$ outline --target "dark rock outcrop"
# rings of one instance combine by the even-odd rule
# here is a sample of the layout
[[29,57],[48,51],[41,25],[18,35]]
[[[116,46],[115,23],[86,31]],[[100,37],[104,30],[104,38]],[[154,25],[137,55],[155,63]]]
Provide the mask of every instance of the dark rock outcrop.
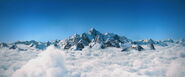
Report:
[[17,48],[16,44],[14,44],[8,49],[16,49]]
[[2,48],[5,47],[9,47],[8,44],[4,43],[0,43],[0,47]]
[[132,46],[133,49],[140,51],[144,50],[144,48],[143,47],[139,45]]
[[153,44],[149,44],[148,46],[151,50],[155,50],[155,48]]

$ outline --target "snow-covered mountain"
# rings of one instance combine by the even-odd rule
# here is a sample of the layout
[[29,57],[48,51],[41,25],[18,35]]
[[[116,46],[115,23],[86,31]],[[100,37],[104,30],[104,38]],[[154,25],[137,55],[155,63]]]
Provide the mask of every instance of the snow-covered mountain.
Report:
[[132,41],[126,38],[127,37],[116,35],[118,34],[108,33],[101,33],[95,29],[93,28],[88,31],[88,32],[80,34],[81,35],[77,34],[73,35],[66,39],[61,42],[62,45],[64,49],[68,49],[81,50],[86,46],[89,46],[91,48],[97,45],[98,44],[100,48],[113,47],[115,47],[120,48],[120,44],[128,43]]
[[[94,48],[99,48],[103,49],[109,47],[111,47],[122,48],[124,52],[125,51],[132,49],[135,49],[140,51],[144,49],[141,45],[148,45],[150,49],[155,49],[155,45],[162,46],[168,46],[168,43],[178,43],[184,45],[185,45],[185,43],[184,39],[179,41],[175,41],[171,39],[163,40],[164,41],[158,40],[158,41],[150,39],[144,40],[133,41],[124,36],[119,35],[112,33],[102,33],[93,28],[92,27],[89,31],[81,34],[75,34],[63,40],[57,40],[45,42],[40,42],[32,40],[30,41],[18,41],[11,43],[0,43],[0,48],[6,47],[10,49],[18,49],[23,50],[25,49],[25,46],[29,47],[34,48],[41,50],[43,50],[47,48],[48,46],[53,45],[58,48],[62,49],[77,50],[81,50],[85,48],[85,47]],[[19,46],[22,45],[24,47]]]

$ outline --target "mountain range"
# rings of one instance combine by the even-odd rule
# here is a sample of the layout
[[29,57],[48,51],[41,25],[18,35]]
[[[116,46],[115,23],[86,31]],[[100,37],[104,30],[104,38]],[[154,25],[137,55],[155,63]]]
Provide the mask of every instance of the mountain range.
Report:
[[103,49],[109,47],[123,48],[122,49],[122,51],[127,51],[131,49],[134,49],[140,51],[144,50],[143,45],[147,45],[150,49],[155,50],[155,46],[168,46],[169,43],[173,43],[180,44],[184,46],[185,46],[185,39],[179,40],[176,41],[171,39],[163,40],[152,40],[154,39],[140,40],[134,41],[130,39],[127,38],[127,37],[112,33],[102,33],[98,31],[94,28],[91,28],[89,31],[81,34],[75,34],[63,40],[57,40],[45,42],[41,42],[33,40],[29,41],[18,41],[11,43],[0,43],[0,48],[5,48],[14,49],[25,50],[27,49],[23,46],[22,48],[20,45],[25,45],[28,47],[35,48],[41,50],[43,50],[47,48],[48,46],[53,45],[57,48],[61,49],[76,50],[81,50],[85,48],[85,47],[94,48],[99,48]]

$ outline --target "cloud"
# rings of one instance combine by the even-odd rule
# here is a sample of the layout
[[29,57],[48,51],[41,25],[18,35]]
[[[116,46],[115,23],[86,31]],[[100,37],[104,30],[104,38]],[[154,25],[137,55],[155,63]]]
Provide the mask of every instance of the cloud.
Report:
[[64,64],[64,60],[63,57],[64,53],[63,53],[52,46],[50,47],[48,47],[47,50],[40,53],[37,58],[31,60],[21,68],[15,72],[12,76],[13,77],[65,77],[67,76],[67,72],[66,68]]
[[[0,76],[3,77],[11,77],[9,76],[16,77],[124,77],[122,76],[129,77],[184,77],[185,70],[185,56],[184,58],[185,51],[185,47],[177,45],[173,44],[175,45],[171,45],[164,47],[156,46],[156,50],[145,50],[140,52],[133,50],[134,51],[122,52],[121,53],[121,49],[117,48],[107,48],[103,49],[91,48],[85,48],[81,51],[61,50],[59,50],[52,46],[43,51],[39,51],[42,53],[35,53],[36,51],[32,52],[28,51],[21,51],[11,50],[7,49],[3,51],[0,51],[1,55],[0,56]],[[32,56],[36,54],[39,56]]]

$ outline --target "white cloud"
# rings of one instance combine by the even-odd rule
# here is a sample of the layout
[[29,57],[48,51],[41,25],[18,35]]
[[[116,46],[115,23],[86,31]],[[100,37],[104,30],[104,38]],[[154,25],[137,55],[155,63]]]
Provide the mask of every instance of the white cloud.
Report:
[[[23,52],[10,50],[7,49],[7,50],[3,52],[1,50],[0,61],[0,71],[1,77],[10,77],[12,74],[12,77],[183,77],[185,72],[185,56],[184,58],[185,51],[185,47],[178,45],[169,45],[171,46],[164,47],[156,46],[156,50],[150,50],[138,51],[134,50],[127,52],[119,52],[122,50],[118,48],[113,48],[99,49],[95,48],[93,49],[86,48],[82,50],[84,51],[73,51],[59,50],[53,47],[49,47],[49,48],[38,55],[38,57],[34,56],[32,56],[38,54],[33,52],[27,51]],[[33,57],[31,61],[30,57]],[[15,56],[15,55],[19,55],[20,56]],[[7,56],[9,57],[4,57]],[[29,58],[26,57],[28,56]]]
[[58,50],[56,49],[52,46],[50,47],[45,51],[43,51],[43,52],[39,54],[37,58],[31,60],[20,69],[15,72],[12,76],[13,77],[66,77],[66,74],[67,72],[64,64],[63,57],[64,54]]

